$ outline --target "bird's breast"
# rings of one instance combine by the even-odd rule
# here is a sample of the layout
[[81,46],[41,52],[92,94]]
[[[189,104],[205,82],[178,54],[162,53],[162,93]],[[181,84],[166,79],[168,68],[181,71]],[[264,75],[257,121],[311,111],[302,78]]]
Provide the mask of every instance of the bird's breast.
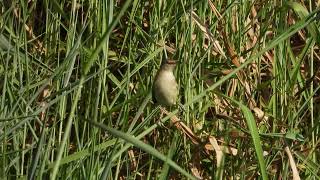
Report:
[[174,74],[171,72],[162,72],[160,73],[159,73],[156,79],[154,86],[154,91],[156,98],[157,101],[164,105],[168,105],[168,106],[176,104],[178,93],[178,87]]

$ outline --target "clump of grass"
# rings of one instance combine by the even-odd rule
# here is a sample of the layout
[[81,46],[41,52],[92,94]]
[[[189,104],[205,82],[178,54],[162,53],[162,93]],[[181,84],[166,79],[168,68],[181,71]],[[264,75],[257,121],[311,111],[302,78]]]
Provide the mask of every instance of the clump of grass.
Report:
[[[194,179],[256,178],[269,179],[319,179],[319,59],[319,8],[312,0],[301,3],[292,2],[288,3],[220,1],[92,1],[1,1],[0,42],[0,142],[0,178],[57,179],[96,179]],[[165,53],[179,62],[175,73],[180,87],[180,101],[184,110],[178,108],[166,109],[156,107],[151,100],[152,80]]]

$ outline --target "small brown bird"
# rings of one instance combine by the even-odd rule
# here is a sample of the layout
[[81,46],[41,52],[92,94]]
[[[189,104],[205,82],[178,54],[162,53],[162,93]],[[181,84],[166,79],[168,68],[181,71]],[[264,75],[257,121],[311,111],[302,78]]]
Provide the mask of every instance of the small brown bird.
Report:
[[179,91],[175,76],[174,76],[173,72],[176,66],[176,61],[174,60],[163,60],[163,61],[159,70],[158,71],[154,81],[153,88],[153,97],[157,102],[158,103],[164,106],[169,107],[175,105],[176,105],[176,103]]

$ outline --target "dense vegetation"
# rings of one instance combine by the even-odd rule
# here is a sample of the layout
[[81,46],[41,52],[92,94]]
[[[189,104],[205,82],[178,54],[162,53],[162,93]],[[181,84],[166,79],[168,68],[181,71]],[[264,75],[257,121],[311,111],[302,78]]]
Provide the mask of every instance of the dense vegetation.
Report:
[[[320,71],[320,31],[320,1],[289,2],[285,1],[215,1],[161,0],[157,1],[127,0],[110,1],[88,0],[77,1],[63,0],[5,0],[0,3],[0,178],[15,179],[120,179],[185,179],[189,178],[220,179],[320,179],[319,159],[320,155],[320,95],[319,91]],[[175,72],[180,89],[179,101],[181,107],[161,108],[152,102],[151,91],[153,79],[161,62],[166,56],[179,62]]]

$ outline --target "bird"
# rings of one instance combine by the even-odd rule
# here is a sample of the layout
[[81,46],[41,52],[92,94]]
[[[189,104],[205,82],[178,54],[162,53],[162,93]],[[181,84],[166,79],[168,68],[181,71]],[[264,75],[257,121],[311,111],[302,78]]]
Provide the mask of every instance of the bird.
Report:
[[152,89],[153,98],[156,102],[157,103],[165,107],[169,107],[174,106],[176,105],[179,92],[178,85],[175,77],[173,72],[176,66],[176,62],[177,61],[173,60],[164,59],[161,64],[160,68],[157,73],[155,77]]

